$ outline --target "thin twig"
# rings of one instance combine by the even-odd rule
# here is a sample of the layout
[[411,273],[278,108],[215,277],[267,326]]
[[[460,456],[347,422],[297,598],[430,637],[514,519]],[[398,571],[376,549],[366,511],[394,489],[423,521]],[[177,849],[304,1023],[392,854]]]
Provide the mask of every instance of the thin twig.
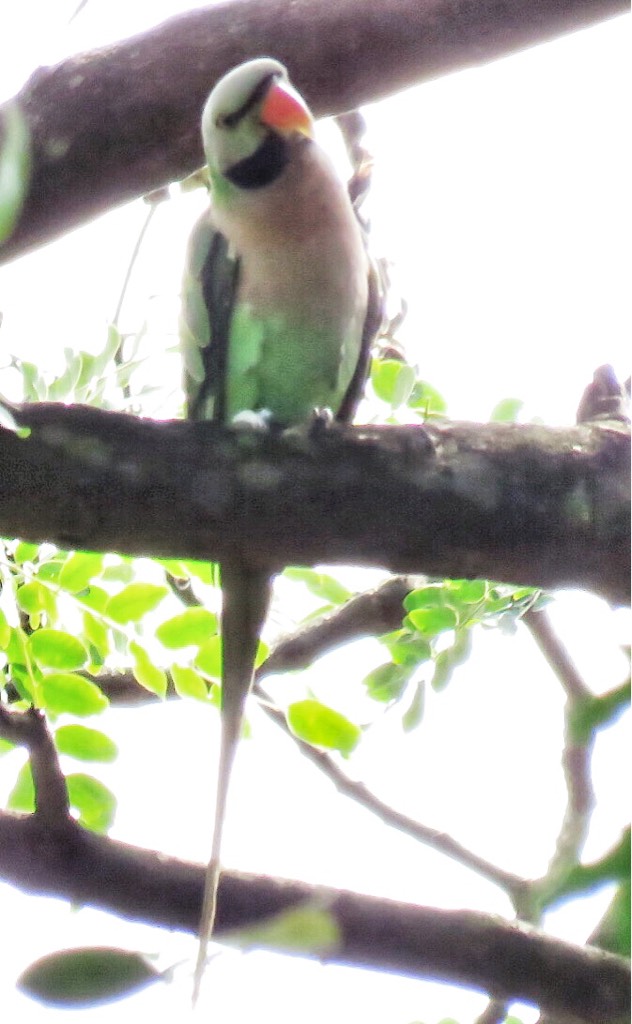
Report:
[[152,202],[148,204],[148,210],[144,221],[140,230],[130,257],[121,288],[116,308],[112,320],[113,326],[118,326],[121,313],[133,271],[139,255],[143,242],[156,210],[158,206],[158,202]]
[[381,800],[362,783],[350,779],[336,764],[330,756],[293,735],[288,726],[284,713],[270,703],[270,699],[260,686],[256,684],[254,693],[262,699],[262,707],[268,717],[293,739],[301,753],[317,767],[334,785],[339,792],[353,800],[379,818],[383,823],[400,831],[469,868],[504,890],[513,902],[520,902],[526,883],[522,878],[491,863],[465,847],[446,833],[419,822],[396,810]]
[[[335,786],[339,791],[375,815],[386,825],[396,828],[476,872],[501,888],[506,892],[516,908],[524,903],[528,884],[518,876],[500,868],[474,853],[443,832],[421,823],[399,812],[371,793],[363,783],[350,779],[327,754],[300,740],[291,733],[284,713],[275,706],[261,685],[261,680],[268,674],[304,668],[326,652],[341,644],[365,635],[389,632],[401,625],[403,600],[414,584],[409,577],[393,577],[374,590],[356,596],[340,609],[323,619],[299,629],[297,633],[280,641],[258,670],[253,693],[260,699],[265,714],[294,741],[301,753],[313,763]],[[116,701],[116,691],[135,692],[138,686],[127,674],[113,675],[111,686],[102,678],[98,680],[100,686]]]
[[561,642],[552,625],[550,618],[545,611],[535,611],[531,609],[523,615],[522,620],[529,629],[533,638],[547,661],[555,673],[568,698],[576,700],[591,698],[592,694],[571,658],[565,647]]
[[545,875],[538,883],[541,891],[550,890],[572,865],[578,863],[588,832],[595,801],[591,772],[592,754],[594,746],[594,731],[583,740],[575,736],[572,726],[574,712],[580,704],[592,697],[591,692],[553,628],[548,615],[543,611],[528,611],[523,618],[538,646],[557,677],[567,697],[564,713],[564,746],[562,754],[562,762],[567,794],[566,806],[553,853]]

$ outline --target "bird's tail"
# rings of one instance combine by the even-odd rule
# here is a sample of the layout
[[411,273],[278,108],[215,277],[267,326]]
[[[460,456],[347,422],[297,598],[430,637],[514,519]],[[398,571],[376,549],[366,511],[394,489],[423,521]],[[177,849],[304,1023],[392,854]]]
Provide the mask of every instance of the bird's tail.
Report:
[[221,567],[222,603],[221,627],[222,649],[221,736],[211,856],[206,871],[199,935],[198,952],[194,976],[193,1005],[197,1002],[216,915],[222,837],[228,791],[234,758],[241,731],[246,700],[252,685],[256,656],[261,631],[270,604],[271,580],[269,573],[245,568],[242,563],[222,562]]

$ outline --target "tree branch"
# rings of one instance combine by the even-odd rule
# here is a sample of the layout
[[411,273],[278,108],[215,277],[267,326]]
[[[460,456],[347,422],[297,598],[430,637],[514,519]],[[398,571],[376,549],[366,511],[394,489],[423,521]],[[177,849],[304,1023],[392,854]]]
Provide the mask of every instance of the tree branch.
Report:
[[334,427],[320,432],[290,431],[279,437],[247,430],[217,428],[213,423],[153,422],[87,407],[41,404],[11,408],[18,423],[31,429],[28,438],[0,430],[0,535],[57,543],[62,547],[217,560],[236,555],[253,566],[278,571],[283,565],[329,563],[377,565],[399,572],[418,572],[455,578],[487,578],[548,588],[574,586],[596,591],[615,603],[628,600],[630,555],[629,438],[623,431],[587,425],[564,429],[527,425],[448,423],[415,427]]
[[446,73],[494,59],[627,11],[625,0],[502,0],[362,0],[339,0],[334,4],[311,0],[233,0],[227,3],[178,16],[142,35],[67,59],[59,65],[38,69],[16,98],[27,118],[32,134],[33,169],[28,197],[15,233],[0,249],[0,262],[14,257],[111,208],[189,174],[203,163],[199,132],[200,109],[212,85],[228,68],[247,58],[269,53],[288,63],[293,78],[318,115],[338,113]]
[[[401,623],[403,611],[402,601],[413,587],[413,581],[403,577],[394,577],[377,588],[350,599],[342,608],[318,621],[309,623],[278,643],[257,670],[254,692],[263,701],[262,710],[294,743],[298,749],[335,787],[339,792],[367,810],[389,827],[393,827],[477,873],[502,889],[516,906],[523,905],[531,884],[479,856],[446,833],[411,818],[381,800],[362,783],[351,779],[327,753],[301,740],[290,732],[284,712],[274,706],[260,683],[268,675],[305,668],[318,657],[342,644],[366,635],[375,635],[396,629]],[[114,672],[99,676],[96,681],[113,704],[130,706],[161,700],[137,682],[131,672]],[[176,691],[168,672],[169,685],[166,697],[176,697]]]
[[[623,1024],[630,1009],[628,964],[620,958],[589,948],[576,947],[533,930],[476,912],[435,910],[286,880],[223,872],[220,883],[217,932],[246,926],[308,900],[328,909],[335,919],[341,936],[335,950],[318,954],[320,960],[454,982],[486,991],[500,999],[521,999],[558,1014],[565,1024]],[[34,815],[22,818],[0,813],[0,875],[28,892],[60,896],[165,927],[194,931],[198,923],[204,868],[92,834],[70,821],[64,828],[44,828]]]
[[330,780],[339,792],[367,810],[388,826],[396,829],[466,867],[502,889],[514,904],[522,904],[530,884],[517,875],[501,868],[470,850],[445,832],[431,827],[404,814],[383,801],[368,789],[364,783],[355,781],[343,772],[327,753],[301,740],[290,733],[284,713],[269,704],[264,704],[263,709],[267,715],[291,737],[302,754],[317,767],[322,774]]
[[565,876],[571,867],[578,863],[587,837],[595,801],[591,770],[596,731],[589,732],[585,737],[579,738],[574,734],[573,721],[576,710],[580,704],[590,698],[590,691],[561,641],[555,632],[546,611],[528,611],[523,619],[544,656],[555,672],[567,697],[564,715],[564,746],[562,754],[562,762],[567,794],[566,806],[556,843],[555,850],[545,876],[539,883],[541,891],[553,890]]
[[44,714],[33,707],[24,712],[11,711],[0,704],[0,736],[14,744],[24,746],[28,749],[35,794],[35,813],[40,821],[52,827],[64,826],[70,817],[68,794],[65,779],[60,767],[55,745],[48,730]]

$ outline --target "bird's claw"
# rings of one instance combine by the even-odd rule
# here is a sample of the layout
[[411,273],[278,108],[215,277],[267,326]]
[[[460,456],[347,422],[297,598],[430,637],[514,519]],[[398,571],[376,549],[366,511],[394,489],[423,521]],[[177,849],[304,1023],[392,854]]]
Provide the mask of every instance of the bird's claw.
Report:
[[335,418],[331,410],[327,408],[318,408],[313,410],[308,425],[308,433],[311,438],[316,438],[322,435],[324,431],[330,429],[335,422]]
[[234,428],[255,430],[261,432],[269,432],[273,426],[274,422],[271,412],[266,409],[261,410],[244,410],[234,416],[231,422]]

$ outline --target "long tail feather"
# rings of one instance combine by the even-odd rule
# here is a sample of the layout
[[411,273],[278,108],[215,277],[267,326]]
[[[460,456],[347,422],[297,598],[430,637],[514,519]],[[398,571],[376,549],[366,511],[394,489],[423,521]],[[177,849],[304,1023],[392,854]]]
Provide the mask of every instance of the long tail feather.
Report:
[[193,1005],[197,1002],[216,915],[222,838],[228,790],[233,763],[241,731],[246,700],[251,688],[260,633],[270,604],[271,582],[270,574],[245,568],[242,564],[229,562],[221,564],[221,577],[223,600],[221,621],[222,645],[221,737],[211,854],[205,877],[203,901],[200,921],[198,952],[194,976]]

